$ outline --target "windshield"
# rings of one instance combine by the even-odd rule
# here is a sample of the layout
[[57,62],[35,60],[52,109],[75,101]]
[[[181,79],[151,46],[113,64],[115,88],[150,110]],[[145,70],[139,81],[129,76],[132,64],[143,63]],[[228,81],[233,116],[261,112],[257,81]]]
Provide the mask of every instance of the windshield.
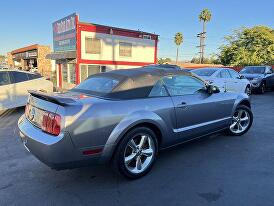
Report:
[[82,91],[90,93],[90,92],[105,94],[109,93],[118,85],[119,81],[119,80],[113,78],[107,77],[93,77],[86,79],[86,80],[77,86],[72,89],[72,91]]
[[193,73],[199,76],[211,76],[215,71],[216,73],[216,69],[195,69],[191,71]]
[[264,74],[265,71],[265,67],[247,67],[243,68],[240,72],[242,74]]

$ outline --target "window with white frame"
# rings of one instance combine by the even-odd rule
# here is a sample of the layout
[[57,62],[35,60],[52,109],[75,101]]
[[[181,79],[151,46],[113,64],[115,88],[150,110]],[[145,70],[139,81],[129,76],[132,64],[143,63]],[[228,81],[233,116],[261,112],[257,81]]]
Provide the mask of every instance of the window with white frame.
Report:
[[124,57],[132,57],[132,43],[123,42],[119,42],[119,56]]
[[74,84],[76,84],[76,75],[75,64],[68,64],[69,73],[68,71],[69,75],[68,82]]
[[88,54],[101,54],[101,39],[97,38],[87,37],[85,39],[85,52]]
[[80,72],[80,79],[81,83],[83,81],[91,75],[96,74],[101,72],[101,66],[97,65],[81,65],[80,70],[81,74]]
[[68,70],[67,65],[65,62],[64,65],[63,63],[61,67],[62,73],[62,81],[64,82],[68,82]]

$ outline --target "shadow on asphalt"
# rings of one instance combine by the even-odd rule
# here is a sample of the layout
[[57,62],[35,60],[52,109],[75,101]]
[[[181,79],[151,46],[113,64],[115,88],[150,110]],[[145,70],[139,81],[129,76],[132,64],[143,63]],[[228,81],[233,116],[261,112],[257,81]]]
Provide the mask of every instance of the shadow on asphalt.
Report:
[[19,118],[24,112],[24,107],[18,107],[20,108],[11,109],[3,111],[0,111],[0,138],[2,134],[1,133],[2,130],[5,129],[12,127],[15,131],[17,128],[17,122]]

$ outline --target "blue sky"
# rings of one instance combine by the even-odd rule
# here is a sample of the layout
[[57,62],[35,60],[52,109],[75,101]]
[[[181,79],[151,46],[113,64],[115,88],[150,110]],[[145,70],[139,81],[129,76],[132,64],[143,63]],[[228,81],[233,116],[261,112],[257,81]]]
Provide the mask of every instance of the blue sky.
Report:
[[180,50],[180,60],[190,59],[197,54],[198,50],[196,46],[199,42],[196,36],[201,30],[201,24],[198,20],[198,15],[202,9],[207,8],[212,11],[212,20],[208,23],[207,28],[206,53],[207,55],[218,52],[218,48],[223,42],[223,37],[234,30],[243,26],[266,25],[274,28],[274,0],[249,1],[245,0],[191,0],[185,1],[181,0],[164,0],[152,1],[144,0],[132,1],[118,0],[114,1],[80,0],[75,1],[69,0],[51,1],[53,0],[37,1],[26,0],[22,1],[13,0],[1,2],[0,13],[0,19],[2,20],[0,24],[0,54],[4,54],[11,50],[31,44],[39,44],[52,45],[52,30],[51,23],[76,11],[80,16],[80,21],[89,22],[132,29],[138,29],[149,32],[152,32],[160,35],[159,50],[159,57],[168,57],[175,58],[176,51],[173,41],[173,37],[176,32],[182,32],[184,36],[184,43]]

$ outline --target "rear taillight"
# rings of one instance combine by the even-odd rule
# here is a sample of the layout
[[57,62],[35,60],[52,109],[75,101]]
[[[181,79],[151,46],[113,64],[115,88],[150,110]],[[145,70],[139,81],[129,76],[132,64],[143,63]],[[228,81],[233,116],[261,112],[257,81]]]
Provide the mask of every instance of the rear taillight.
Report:
[[42,123],[41,128],[43,131],[53,135],[58,136],[60,134],[61,128],[61,117],[60,115],[49,112],[44,112],[42,119]]

